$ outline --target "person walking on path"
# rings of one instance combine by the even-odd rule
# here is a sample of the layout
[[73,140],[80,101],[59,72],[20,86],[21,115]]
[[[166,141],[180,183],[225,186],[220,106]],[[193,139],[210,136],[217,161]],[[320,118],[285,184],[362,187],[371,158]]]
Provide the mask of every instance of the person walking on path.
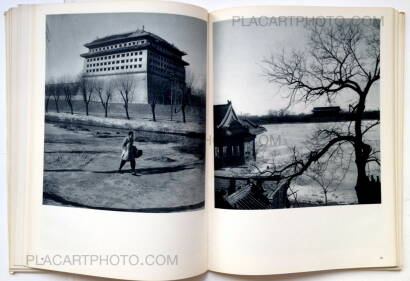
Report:
[[134,145],[134,135],[132,131],[130,131],[123,141],[122,146],[122,150],[120,166],[118,172],[122,174],[122,169],[126,162],[130,161],[131,168],[133,176],[134,175],[136,175],[135,167],[136,165],[135,159],[136,155],[136,148]]

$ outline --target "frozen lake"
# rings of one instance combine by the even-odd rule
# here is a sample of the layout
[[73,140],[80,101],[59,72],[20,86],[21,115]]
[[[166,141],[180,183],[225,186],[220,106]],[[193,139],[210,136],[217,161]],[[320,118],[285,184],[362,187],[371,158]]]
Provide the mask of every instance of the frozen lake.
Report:
[[[341,122],[335,123],[303,123],[277,124],[263,125],[267,130],[264,134],[258,135],[256,141],[257,160],[255,164],[261,169],[265,169],[273,163],[277,165],[290,162],[293,154],[290,148],[294,146],[299,153],[306,153],[313,133],[319,129],[332,128],[336,127],[345,133],[348,130],[349,122]],[[329,175],[336,175],[336,179],[334,184],[328,175],[324,175],[324,182],[329,183],[328,194],[328,204],[353,204],[357,203],[356,193],[354,188],[356,180],[356,169],[354,159],[353,146],[347,143],[342,145],[343,157],[335,157],[343,162],[332,161],[328,167]],[[302,176],[293,182],[292,189],[297,192],[297,196],[299,203],[310,205],[324,204],[324,194],[320,185],[307,176]],[[365,138],[365,142],[371,145],[374,151],[380,151],[379,126],[375,126],[366,133]],[[367,167],[368,174],[375,176],[380,176],[380,170],[378,164],[372,164]],[[374,120],[362,122],[364,127],[376,121]],[[345,172],[339,166],[345,167]]]

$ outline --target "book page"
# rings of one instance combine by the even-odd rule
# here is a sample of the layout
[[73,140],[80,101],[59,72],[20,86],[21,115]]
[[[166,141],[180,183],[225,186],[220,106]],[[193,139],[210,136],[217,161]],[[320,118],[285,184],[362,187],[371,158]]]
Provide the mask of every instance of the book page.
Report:
[[105,277],[136,280],[179,279],[203,273],[207,269],[206,226],[204,203],[205,96],[207,37],[207,12],[200,8],[188,5],[151,1],[117,1],[97,4],[65,4],[33,6],[34,39],[32,52],[29,133],[30,146],[29,199],[26,262],[29,267]]
[[[26,210],[27,204],[25,196],[27,192],[28,154],[28,146],[29,142],[26,134],[30,127],[28,123],[30,105],[28,95],[30,91],[29,83],[30,79],[30,68],[26,67],[30,64],[30,47],[32,41],[30,36],[31,24],[21,24],[22,21],[30,22],[31,18],[30,10],[28,6],[23,6],[18,9],[12,9],[6,14],[7,22],[6,26],[7,36],[7,44],[6,48],[7,56],[6,66],[7,70],[7,103],[7,151],[13,151],[14,153],[7,156],[8,206],[9,254],[9,269],[11,272],[16,271],[25,271],[30,270],[25,265],[26,260],[24,255],[25,243],[24,235],[26,228],[24,215]],[[13,83],[10,81],[21,81],[22,79],[28,83]],[[19,116],[12,116],[15,112],[19,112]],[[21,36],[25,34],[28,36]]]
[[210,14],[210,96],[213,100],[208,102],[207,131],[212,133],[213,145],[208,146],[207,152],[214,161],[207,163],[209,183],[207,192],[209,231],[209,268],[214,271],[233,274],[260,275],[349,268],[394,267],[399,266],[396,202],[396,180],[395,100],[395,31],[396,11],[385,8],[249,7],[215,11]]

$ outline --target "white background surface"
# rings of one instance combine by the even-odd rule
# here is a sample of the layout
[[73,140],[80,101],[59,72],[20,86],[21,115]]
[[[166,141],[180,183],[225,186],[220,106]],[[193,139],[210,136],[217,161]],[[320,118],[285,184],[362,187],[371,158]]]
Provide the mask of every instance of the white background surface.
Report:
[[[20,273],[12,275],[8,273],[7,257],[8,253],[7,244],[7,211],[5,173],[5,161],[6,157],[5,136],[5,64],[4,18],[3,12],[17,4],[34,3],[64,2],[56,0],[0,0],[0,9],[2,13],[0,21],[0,70],[1,74],[0,79],[1,90],[0,99],[0,202],[0,281],[43,280],[47,281],[90,280],[107,280],[96,278],[56,273]],[[189,280],[255,280],[266,281],[270,280],[303,281],[346,281],[364,281],[368,280],[377,281],[410,281],[410,264],[409,260],[410,248],[410,192],[408,188],[409,174],[405,172],[404,188],[404,268],[400,271],[351,270],[284,275],[255,277],[233,276],[213,273],[209,273]],[[277,0],[244,0],[240,1],[228,0],[223,1],[213,0],[181,0],[180,2],[190,3],[207,8],[209,10],[236,6],[257,5],[291,5],[328,6],[372,6],[393,7],[405,12],[408,18],[410,14],[410,1],[404,0],[389,1],[365,0],[336,0],[328,1],[312,0],[308,1],[298,0],[283,1]],[[410,104],[406,94],[410,77],[408,70],[404,77],[406,81],[405,90],[405,145],[408,141],[407,132],[410,127],[406,110]],[[408,51],[410,47],[409,41],[410,35],[410,21],[407,17],[406,25],[406,49],[405,68],[409,65]],[[405,155],[404,172],[408,166],[410,155],[405,147],[404,153]]]

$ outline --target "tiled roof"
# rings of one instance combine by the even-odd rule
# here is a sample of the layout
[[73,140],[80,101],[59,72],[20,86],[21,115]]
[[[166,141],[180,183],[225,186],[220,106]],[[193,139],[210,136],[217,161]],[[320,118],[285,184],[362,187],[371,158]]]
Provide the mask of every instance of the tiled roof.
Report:
[[153,33],[143,30],[138,29],[135,31],[129,32],[111,35],[100,38],[98,38],[89,43],[88,43],[83,46],[90,48],[94,46],[99,45],[106,43],[119,41],[125,39],[133,39],[143,37],[149,37],[154,38],[154,39],[164,43],[170,47],[181,53],[185,55],[186,53],[180,50],[175,46],[159,36]]
[[233,108],[232,104],[229,100],[226,104],[214,105],[214,127],[219,129],[222,128],[230,128],[233,121],[235,121],[237,126],[249,131],[250,134],[257,135],[267,130],[265,128],[246,119],[242,120],[238,118]]
[[231,103],[229,102],[226,104],[214,105],[214,122],[215,126],[219,126],[222,122],[223,120],[226,116],[229,110],[231,110]]
[[225,199],[233,208],[240,209],[266,209],[270,208],[270,204],[268,199],[261,194],[257,193],[253,191],[251,185],[248,185],[243,187],[237,191],[226,197]]

